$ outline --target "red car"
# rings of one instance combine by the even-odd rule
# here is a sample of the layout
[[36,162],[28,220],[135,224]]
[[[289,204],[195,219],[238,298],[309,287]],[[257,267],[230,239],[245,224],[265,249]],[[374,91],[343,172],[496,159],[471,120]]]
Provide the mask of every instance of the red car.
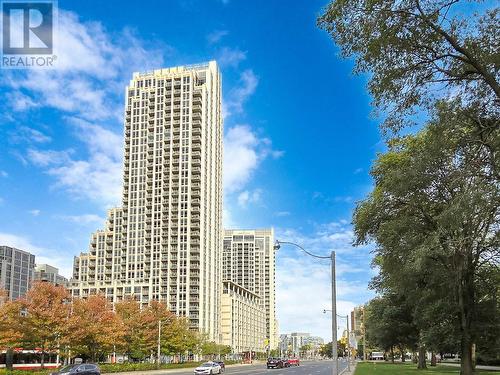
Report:
[[292,366],[299,366],[300,364],[299,359],[297,358],[291,358],[289,359],[288,360],[288,361],[291,367]]

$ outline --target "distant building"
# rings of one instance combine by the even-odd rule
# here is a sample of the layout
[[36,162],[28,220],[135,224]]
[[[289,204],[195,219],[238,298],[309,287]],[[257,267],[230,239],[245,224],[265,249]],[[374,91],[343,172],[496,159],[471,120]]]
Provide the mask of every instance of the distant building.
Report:
[[35,263],[35,257],[34,255],[22,250],[7,246],[0,246],[0,289],[6,290],[8,299],[13,300],[25,295],[33,279]]
[[233,352],[239,354],[252,351],[259,352],[266,352],[266,346],[265,336],[266,328],[266,316],[258,295],[230,281],[224,281],[221,308],[221,322],[222,344],[232,346]]
[[59,274],[59,269],[50,265],[46,264],[39,264],[35,266],[34,275],[34,281],[43,281],[52,283],[56,285],[61,285],[65,287],[69,286],[68,285],[68,280],[63,276]]
[[364,306],[357,306],[359,307],[355,307],[353,311],[351,311],[351,325],[350,330],[355,333],[354,334],[357,342],[360,342],[363,335],[363,320]]
[[320,337],[316,336],[313,336],[309,333],[303,333],[296,332],[289,334],[284,334],[280,335],[280,343],[279,347],[282,354],[283,355],[293,356],[298,357],[302,352],[301,348],[306,345],[310,346],[309,351],[311,353],[318,353],[320,346],[324,344],[324,340]]

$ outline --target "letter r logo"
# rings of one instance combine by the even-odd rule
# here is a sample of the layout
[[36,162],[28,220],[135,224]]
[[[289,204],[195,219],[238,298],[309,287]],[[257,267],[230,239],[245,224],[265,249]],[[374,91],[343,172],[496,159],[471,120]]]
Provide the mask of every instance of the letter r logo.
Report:
[[2,30],[3,54],[53,54],[53,6],[52,2],[28,2],[2,1]]

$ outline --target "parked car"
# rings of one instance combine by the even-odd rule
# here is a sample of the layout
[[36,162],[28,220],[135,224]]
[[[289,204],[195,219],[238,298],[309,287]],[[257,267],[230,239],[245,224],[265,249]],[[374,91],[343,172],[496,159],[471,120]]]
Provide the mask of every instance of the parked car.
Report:
[[288,360],[288,361],[291,367],[292,366],[299,366],[300,364],[299,359],[297,358],[291,358],[289,359]]
[[195,375],[200,374],[210,374],[208,375],[217,374],[221,374],[222,370],[220,365],[218,363],[214,362],[207,362],[194,369],[194,373]]
[[280,358],[276,358],[270,357],[267,361],[267,367],[268,369],[273,368],[283,368],[283,362]]
[[224,372],[225,370],[225,365],[223,361],[214,361],[214,362],[219,364],[221,368],[221,372]]
[[75,374],[82,375],[100,375],[100,368],[95,364],[85,363],[83,364],[77,364],[64,366],[60,368],[57,372],[52,372],[51,375],[77,375]]

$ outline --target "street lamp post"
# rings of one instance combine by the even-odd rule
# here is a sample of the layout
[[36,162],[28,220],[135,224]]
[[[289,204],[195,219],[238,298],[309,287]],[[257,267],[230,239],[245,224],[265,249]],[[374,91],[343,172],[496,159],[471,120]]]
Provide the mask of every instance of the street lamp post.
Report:
[[158,322],[158,331],[157,350],[157,365],[159,368],[160,364],[161,348],[161,319],[159,319]]
[[347,328],[347,349],[348,361],[347,363],[349,373],[350,371],[350,364],[351,356],[350,343],[350,339],[349,320],[349,316],[347,313],[346,318],[347,324],[346,322]]
[[333,375],[338,375],[337,346],[337,333],[336,310],[336,287],[335,264],[335,251],[332,251],[330,256],[321,256],[311,253],[296,243],[276,240],[276,243],[273,249],[278,250],[281,246],[281,244],[285,244],[292,245],[297,247],[308,255],[315,258],[324,259],[331,259],[331,272],[332,278],[331,282],[332,296],[332,347],[333,369]]

